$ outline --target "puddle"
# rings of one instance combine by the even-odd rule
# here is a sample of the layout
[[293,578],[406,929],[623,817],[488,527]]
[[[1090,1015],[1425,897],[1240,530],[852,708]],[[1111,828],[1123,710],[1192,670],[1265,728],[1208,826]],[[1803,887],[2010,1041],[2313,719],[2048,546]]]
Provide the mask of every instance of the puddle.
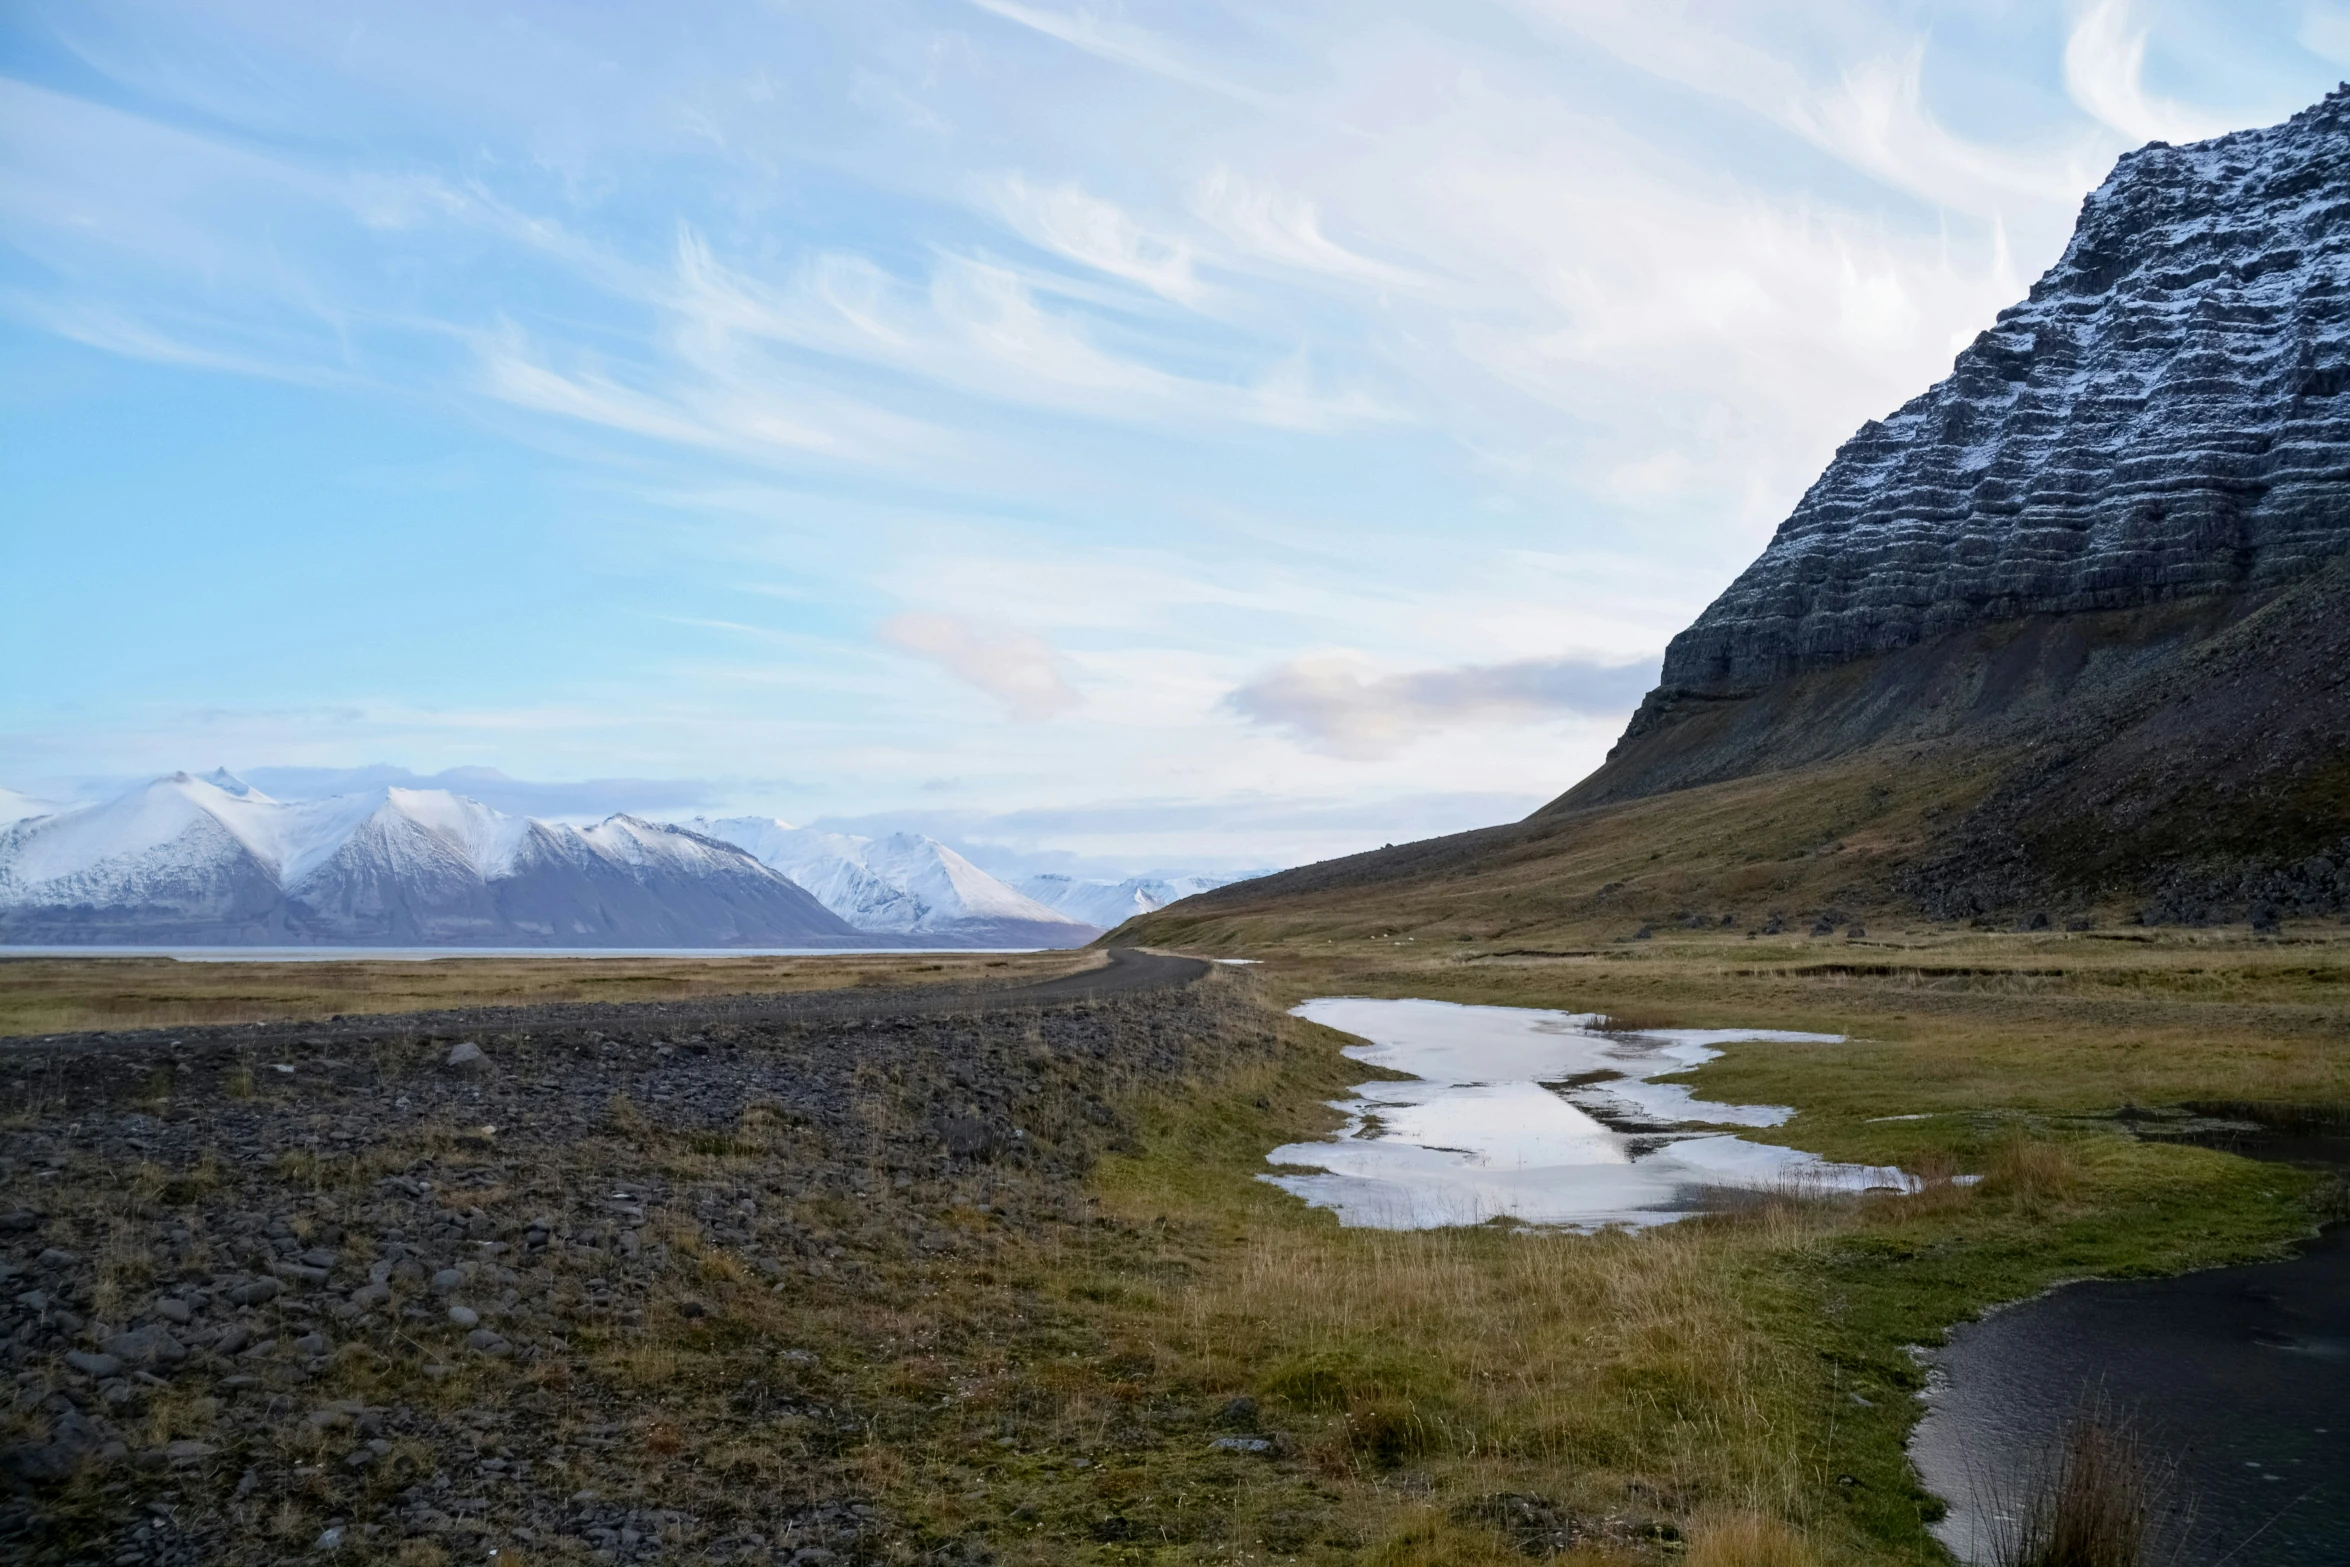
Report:
[[1294,1007],[1294,1014],[1370,1041],[1345,1052],[1352,1058],[1414,1075],[1412,1080],[1360,1083],[1357,1099],[1338,1103],[1348,1122],[1328,1141],[1287,1145],[1268,1156],[1281,1173],[1262,1177],[1357,1227],[1420,1228],[1479,1223],[1503,1215],[1531,1224],[1586,1229],[1660,1224],[1723,1207],[1736,1192],[1914,1189],[1914,1179],[1895,1169],[1834,1164],[1800,1151],[1753,1143],[1710,1127],[1777,1127],[1793,1114],[1789,1107],[1721,1104],[1700,1100],[1688,1085],[1654,1081],[1712,1060],[1729,1041],[1839,1042],[1840,1036],[1765,1030],[1663,1030],[1603,1034],[1594,1015],[1416,1000],[1325,998]]
[[[2149,1445],[2178,1463],[2176,1496],[2193,1522],[2179,1559],[2258,1567],[2350,1561],[2350,1227],[2335,1226],[2290,1260],[2148,1280],[2100,1281],[2070,1285],[1954,1329],[1947,1347],[1929,1354],[1928,1407],[1909,1448],[1922,1481],[1951,1507],[1934,1531],[1961,1562],[1992,1561],[2002,1519],[2085,1399],[2129,1416]],[[2350,1132],[2234,1136],[2226,1146],[2249,1157],[2350,1169]]]

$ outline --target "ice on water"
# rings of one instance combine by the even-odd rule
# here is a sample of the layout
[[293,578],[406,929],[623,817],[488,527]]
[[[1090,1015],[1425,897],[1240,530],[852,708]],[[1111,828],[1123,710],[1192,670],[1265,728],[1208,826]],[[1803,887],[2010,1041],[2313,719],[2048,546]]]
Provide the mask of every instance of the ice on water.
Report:
[[1358,1085],[1358,1098],[1339,1103],[1349,1121],[1331,1140],[1279,1147],[1269,1161],[1285,1170],[1264,1178],[1357,1226],[1408,1228],[1477,1223],[1504,1215],[1532,1224],[1580,1228],[1667,1223],[1713,1204],[1720,1190],[1915,1188],[1916,1180],[1895,1169],[1834,1164],[1806,1152],[1749,1142],[1708,1127],[1776,1127],[1793,1113],[1788,1107],[1718,1104],[1699,1099],[1687,1085],[1653,1081],[1712,1061],[1730,1041],[1839,1042],[1839,1036],[1767,1030],[1662,1030],[1603,1033],[1594,1015],[1416,1000],[1326,998],[1301,1004],[1295,1014],[1370,1041],[1346,1051],[1353,1058],[1414,1076]]

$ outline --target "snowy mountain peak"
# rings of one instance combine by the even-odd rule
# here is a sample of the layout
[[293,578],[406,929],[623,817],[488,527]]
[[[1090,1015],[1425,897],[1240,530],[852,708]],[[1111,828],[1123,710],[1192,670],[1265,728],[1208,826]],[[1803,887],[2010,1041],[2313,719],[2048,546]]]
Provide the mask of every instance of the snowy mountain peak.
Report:
[[1138,915],[1150,913],[1188,896],[1246,877],[1198,875],[1129,878],[1117,881],[1079,878],[1047,872],[1024,879],[1018,886],[1023,894],[1068,916],[1109,930]]
[[267,800],[268,796],[261,794],[249,784],[226,768],[221,766],[208,774],[202,775],[199,781],[209,784],[225,793],[241,798],[255,798]]
[[1094,924],[1034,901],[936,840],[910,832],[877,839],[796,827],[772,818],[741,817],[720,819],[697,818],[686,824],[692,831],[736,845],[803,886],[836,915],[862,930],[953,937],[985,944],[1078,946],[1097,933]]
[[23,820],[53,814],[62,808],[58,803],[0,786],[0,827]]
[[445,790],[390,787],[316,801],[276,802],[224,771],[203,777],[181,772],[161,777],[102,804],[18,820],[0,829],[0,939],[237,942],[276,940],[668,945],[844,943],[855,933],[797,885],[736,848],[674,827],[619,815],[584,830],[504,813]]

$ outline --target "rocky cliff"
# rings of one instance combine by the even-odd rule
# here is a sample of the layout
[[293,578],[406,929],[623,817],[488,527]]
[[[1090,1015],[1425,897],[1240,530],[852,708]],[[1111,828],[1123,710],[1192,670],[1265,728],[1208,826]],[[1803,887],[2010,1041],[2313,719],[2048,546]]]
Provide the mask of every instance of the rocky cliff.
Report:
[[1745,696],[1797,673],[1914,645],[1984,622],[2126,608],[2283,582],[2350,545],[2350,183],[2350,86],[2283,124],[2180,148],[2156,143],[2126,156],[2085,202],[2073,239],[2056,266],[1957,357],[1951,377],[1847,441],[1759,558],[1669,647],[1661,683],[1629,733],[1654,725],[1680,698]]

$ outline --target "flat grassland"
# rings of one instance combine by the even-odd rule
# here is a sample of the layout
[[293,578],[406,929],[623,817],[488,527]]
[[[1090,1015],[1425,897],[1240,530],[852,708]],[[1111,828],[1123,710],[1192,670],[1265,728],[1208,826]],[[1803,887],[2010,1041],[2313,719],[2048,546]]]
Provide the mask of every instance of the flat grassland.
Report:
[[0,958],[0,1038],[84,1030],[118,1030],[577,1002],[671,1001],[704,996],[787,993],[864,986],[1044,979],[1097,964],[1100,953],[1082,950],[1026,953],[869,953],[783,957],[449,956],[423,960],[347,959],[180,961],[164,957],[78,957],[69,955]]
[[1246,1385],[1285,1414],[1312,1460],[1334,1474],[1383,1562],[1501,1561],[1571,1515],[1595,1559],[1630,1551],[1644,1515],[1691,1535],[1693,1561],[1940,1561],[1923,1528],[1938,1509],[1914,1487],[1902,1450],[1923,1378],[1905,1346],[1937,1342],[1947,1325],[2067,1279],[2171,1271],[2275,1255],[2342,1207],[2342,1193],[2309,1174],[2132,1134],[2191,1105],[2340,1106],[2350,1101],[2350,941],[2335,929],[2277,939],[2217,932],[2042,935],[1922,934],[1913,941],[1752,941],[1717,931],[1543,958],[1360,941],[1315,957],[1267,955],[1261,980],[1280,1002],[1321,994],[1412,996],[1606,1013],[1626,1026],[1769,1026],[1848,1035],[1839,1045],[1738,1044],[1695,1076],[1704,1098],[1798,1106],[1788,1125],[1752,1136],[1926,1175],[1922,1194],[1821,1201],[1794,1196],[1640,1235],[1560,1236],[1483,1227],[1411,1234],[1343,1230],[1254,1181],[1266,1142],[1307,1118],[1309,1089],[1298,1080],[1269,1121],[1238,1096],[1157,1107],[1143,1155],[1108,1159],[1098,1182],[1115,1211],[1213,1241],[1151,1289],[1136,1318],[1165,1366],[1217,1385]]
[[[875,1559],[1035,1562],[1499,1563],[1558,1553],[1558,1560],[1761,1567],[1942,1560],[1902,1450],[1923,1376],[1907,1350],[1983,1309],[2071,1278],[2177,1270],[2278,1255],[2343,1202],[2318,1176],[2133,1133],[2192,1104],[2350,1104],[2350,932],[2314,928],[2270,938],[2232,932],[1970,933],[1746,939],[1743,930],[1661,931],[1651,941],[1525,944],[1315,936],[1213,977],[1224,1028],[1278,1037],[1279,1049],[1202,1054],[1225,1065],[1115,1095],[1110,1139],[1070,1201],[1090,1224],[989,1222],[986,1258],[874,1256],[875,1297],[830,1299],[815,1283],[772,1294],[713,1231],[691,1239],[694,1264],[650,1279],[640,1326],[581,1338],[571,1401],[638,1452],[645,1506],[655,1506],[675,1465],[807,1448],[810,1412],[763,1410],[742,1397],[784,1334],[821,1351],[835,1383],[823,1463],[891,1520]],[[1280,1014],[1298,999],[1327,994],[1414,996],[1604,1013],[1625,1026],[1760,1026],[1846,1034],[1839,1045],[1739,1044],[1694,1077],[1704,1098],[1797,1106],[1784,1128],[1747,1134],[1927,1176],[1921,1194],[1823,1200],[1795,1193],[1643,1234],[1567,1235],[1494,1226],[1412,1233],[1348,1230],[1259,1181],[1268,1149],[1335,1126],[1329,1102],[1368,1071],[1338,1054],[1345,1038]],[[674,1182],[755,1179],[765,1144],[726,1145],[638,1106],[624,1155]],[[345,984],[304,965],[272,981],[271,1006],[351,1011]],[[428,1397],[492,1401],[499,1368],[472,1365]],[[560,1560],[587,1544],[545,1528],[499,1560]],[[719,962],[697,975],[706,995],[773,982]],[[848,1209],[830,1221],[843,1267],[860,1259],[860,1225]],[[397,1544],[397,1560],[442,1563],[452,1542],[418,1535]],[[902,1201],[938,1205],[939,1226],[978,1221],[918,1181]],[[547,988],[571,981],[519,964],[512,983]]]

